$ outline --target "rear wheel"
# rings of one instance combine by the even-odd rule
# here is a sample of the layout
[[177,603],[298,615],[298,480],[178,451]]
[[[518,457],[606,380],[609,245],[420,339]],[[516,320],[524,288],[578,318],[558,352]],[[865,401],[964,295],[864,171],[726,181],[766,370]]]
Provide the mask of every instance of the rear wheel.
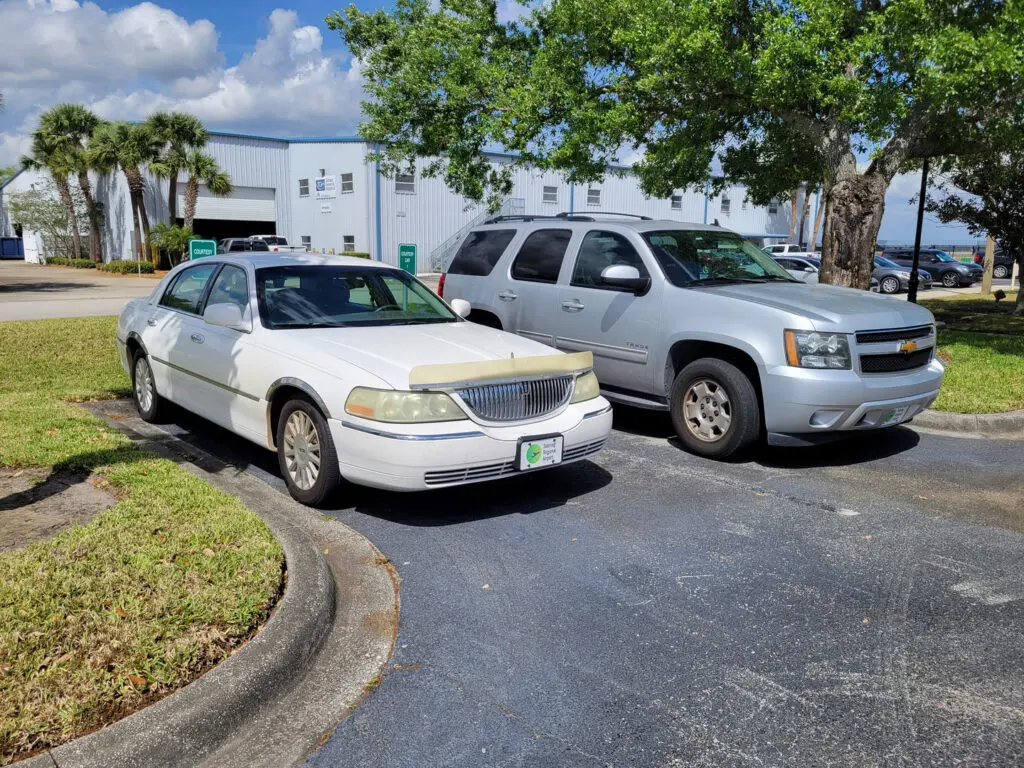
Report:
[[750,379],[734,365],[718,358],[703,358],[687,365],[676,378],[671,393],[670,405],[673,424],[678,436],[686,448],[694,453],[711,458],[726,458],[756,440],[760,432],[761,418],[756,392]]
[[276,439],[281,472],[292,497],[305,505],[318,506],[334,491],[340,481],[340,471],[336,452],[331,434],[325,418],[315,406],[307,400],[296,398],[286,403],[278,420]]
[[996,265],[993,270],[993,274],[995,278],[1000,279],[1006,279],[1009,275],[1009,267],[1005,265]]
[[156,391],[155,382],[151,366],[147,356],[139,349],[133,358],[132,371],[132,388],[133,398],[140,416],[145,422],[154,422],[158,420],[164,409],[163,400]]
[[948,288],[955,288],[959,286],[959,275],[954,271],[949,271],[944,273],[943,272],[941,279],[944,286]]
[[895,294],[899,292],[900,288],[899,280],[894,277],[891,276],[883,278],[880,284],[880,289],[883,294]]

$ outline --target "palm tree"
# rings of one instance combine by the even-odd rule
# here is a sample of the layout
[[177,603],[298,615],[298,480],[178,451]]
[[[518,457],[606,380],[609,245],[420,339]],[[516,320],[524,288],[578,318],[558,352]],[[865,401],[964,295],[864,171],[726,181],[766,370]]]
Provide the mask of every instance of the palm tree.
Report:
[[90,142],[88,155],[92,166],[104,172],[120,169],[124,175],[129,189],[135,235],[134,245],[136,259],[141,258],[143,243],[149,241],[150,229],[144,201],[145,182],[140,166],[154,161],[159,155],[161,142],[146,125],[116,122],[101,124],[94,133]]
[[90,256],[95,263],[103,262],[101,242],[101,218],[92,191],[88,173],[91,169],[89,164],[86,143],[101,121],[96,115],[82,105],[66,103],[57,105],[40,116],[40,129],[55,140],[66,142],[66,148],[72,161],[73,169],[83,194],[90,225]]
[[74,169],[74,161],[65,141],[52,136],[41,130],[33,132],[31,154],[20,157],[20,165],[25,170],[44,170],[50,173],[61,201],[67,213],[68,221],[71,228],[74,250],[73,258],[79,258],[81,254],[81,238],[74,201],[71,194],[68,178]]
[[199,119],[190,114],[179,112],[156,112],[147,120],[147,124],[153,132],[165,145],[158,161],[151,164],[150,169],[157,177],[169,179],[168,208],[170,224],[175,225],[177,217],[177,195],[176,191],[179,172],[184,168],[187,154],[190,150],[203,149],[210,135]]
[[192,230],[194,221],[200,182],[206,185],[210,192],[215,195],[222,196],[228,195],[234,190],[229,175],[222,171],[213,157],[198,150],[191,150],[186,157],[183,169],[189,177],[186,185],[184,219],[183,225],[185,229]]

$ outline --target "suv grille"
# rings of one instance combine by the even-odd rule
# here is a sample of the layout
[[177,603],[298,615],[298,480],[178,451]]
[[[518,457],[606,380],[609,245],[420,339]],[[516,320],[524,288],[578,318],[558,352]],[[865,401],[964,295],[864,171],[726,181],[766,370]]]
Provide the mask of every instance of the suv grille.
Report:
[[864,344],[907,340],[927,337],[932,334],[932,325],[919,327],[879,331],[857,332],[856,339],[858,344]]
[[860,359],[862,373],[868,373],[897,372],[911,370],[927,365],[931,358],[932,348],[928,348],[909,353],[903,353],[872,355],[862,355]]
[[488,421],[505,422],[526,420],[540,417],[555,411],[567,402],[572,392],[573,377],[569,375],[551,378],[509,383],[480,385],[457,390],[459,396],[476,416]]

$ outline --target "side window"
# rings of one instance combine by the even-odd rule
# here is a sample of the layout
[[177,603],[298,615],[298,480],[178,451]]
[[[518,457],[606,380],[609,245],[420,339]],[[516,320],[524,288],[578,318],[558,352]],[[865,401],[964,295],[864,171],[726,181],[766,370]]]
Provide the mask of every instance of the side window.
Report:
[[214,281],[206,306],[219,303],[229,303],[237,305],[244,312],[249,302],[249,296],[245,271],[240,267],[226,264]]
[[183,271],[165,293],[161,300],[160,304],[169,308],[196,314],[200,305],[204,292],[208,282],[219,265],[211,263],[194,266]]
[[790,270],[799,268],[794,261],[789,259],[776,257],[775,260],[779,265],[785,269]]
[[571,230],[553,229],[541,229],[532,233],[526,238],[517,255],[511,269],[511,277],[517,280],[550,283],[556,283],[564,256],[572,234]]
[[573,273],[571,284],[575,286],[597,288],[604,288],[599,277],[603,270],[612,265],[624,265],[636,267],[642,278],[649,274],[640,256],[626,237],[616,233],[601,231],[591,231],[584,237]]
[[239,252],[245,250],[245,243],[240,240],[233,240],[229,242],[229,246],[228,250],[231,252]]
[[448,270],[448,274],[456,274],[478,276],[488,276],[515,235],[515,230],[485,230],[472,232],[466,238],[450,265]]

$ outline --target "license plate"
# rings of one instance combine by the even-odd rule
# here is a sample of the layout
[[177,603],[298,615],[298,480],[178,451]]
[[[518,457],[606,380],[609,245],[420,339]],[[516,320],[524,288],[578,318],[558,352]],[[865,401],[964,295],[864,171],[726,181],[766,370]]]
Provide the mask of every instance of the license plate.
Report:
[[883,425],[899,423],[903,420],[908,409],[908,405],[900,408],[893,409],[888,412],[883,420]]
[[563,435],[535,438],[526,438],[520,443],[517,464],[519,470],[529,470],[558,464],[562,461]]

